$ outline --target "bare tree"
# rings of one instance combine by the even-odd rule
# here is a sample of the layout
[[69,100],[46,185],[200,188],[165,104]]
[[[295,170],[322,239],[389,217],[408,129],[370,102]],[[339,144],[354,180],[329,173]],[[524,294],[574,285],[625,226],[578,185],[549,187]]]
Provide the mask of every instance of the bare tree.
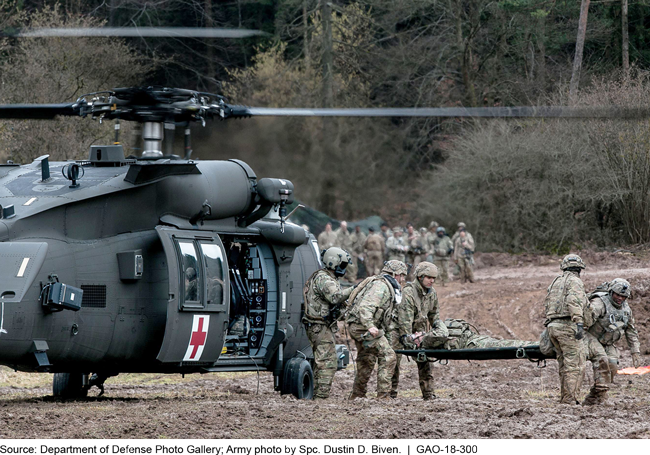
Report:
[[590,0],[581,0],[581,5],[579,23],[576,45],[573,67],[572,75],[570,83],[570,96],[572,100],[575,96],[579,86],[583,55],[584,45],[586,33],[587,21]]
[[622,65],[623,71],[627,78],[629,74],[629,41],[628,18],[628,0],[621,0],[621,17],[622,39]]

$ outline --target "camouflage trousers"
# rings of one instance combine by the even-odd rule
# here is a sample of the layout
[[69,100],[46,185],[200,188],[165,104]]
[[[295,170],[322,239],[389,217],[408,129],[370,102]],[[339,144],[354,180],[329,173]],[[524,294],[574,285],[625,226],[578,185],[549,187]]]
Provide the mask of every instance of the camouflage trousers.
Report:
[[366,267],[367,275],[370,276],[378,275],[383,267],[383,253],[379,251],[367,251],[365,263]]
[[587,332],[583,340],[587,359],[591,361],[594,375],[594,385],[591,390],[591,394],[605,394],[609,389],[609,383],[613,383],[618,367],[618,352],[615,346],[611,345],[602,345],[595,336]]
[[[434,397],[434,381],[432,363],[428,362],[416,362],[418,370],[419,384],[424,399],[429,399]],[[398,391],[400,371],[400,365],[403,355],[399,354],[396,354],[396,363],[391,384],[390,396],[394,398],[398,397]],[[391,345],[394,350],[400,349],[404,349],[404,347],[399,340],[397,332],[391,332],[389,335]]]
[[395,368],[396,362],[396,355],[385,335],[372,339],[366,339],[367,330],[358,324],[352,323],[348,328],[351,337],[354,339],[357,351],[356,362],[356,373],[352,393],[352,398],[361,397],[365,397],[367,392],[367,385],[376,363],[378,368],[377,375],[377,394],[388,394],[391,389],[391,383]]
[[464,283],[468,281],[472,283],[474,282],[473,266],[471,258],[467,258],[463,257],[458,260],[458,265],[460,270],[460,274],[461,282]]
[[449,258],[443,257],[439,257],[435,256],[433,262],[438,268],[439,273],[440,281],[443,285],[450,281],[449,268]]
[[306,327],[308,336],[314,355],[314,398],[328,398],[335,373],[337,369],[337,359],[334,334],[330,328],[323,324],[312,324]]
[[521,347],[533,345],[537,345],[538,342],[520,340],[516,339],[498,339],[487,336],[479,335],[472,335],[466,342],[466,348],[482,348],[505,347]]
[[548,326],[548,331],[549,337],[556,351],[561,385],[561,403],[572,404],[576,404],[578,401],[577,397],[582,383],[585,367],[585,355],[583,341],[575,339],[576,331],[575,324],[568,320],[559,320],[555,319]]

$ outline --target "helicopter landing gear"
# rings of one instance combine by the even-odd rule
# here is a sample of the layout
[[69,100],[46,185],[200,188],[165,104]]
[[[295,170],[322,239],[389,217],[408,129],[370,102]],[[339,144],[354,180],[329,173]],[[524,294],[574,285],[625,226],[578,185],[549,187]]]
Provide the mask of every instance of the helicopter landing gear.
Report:
[[84,398],[87,396],[88,388],[86,384],[88,383],[88,374],[80,373],[55,373],[53,380],[53,396],[67,399]]
[[83,373],[55,373],[53,381],[53,396],[68,399],[83,398],[87,397],[88,391],[91,387],[96,386],[101,390],[98,396],[104,395],[104,381],[110,376],[103,373],[94,373],[91,375]]
[[305,399],[309,400],[313,399],[314,383],[314,378],[311,364],[306,359],[299,357],[295,357],[286,362],[284,369],[282,388],[282,394],[291,394],[300,399]]

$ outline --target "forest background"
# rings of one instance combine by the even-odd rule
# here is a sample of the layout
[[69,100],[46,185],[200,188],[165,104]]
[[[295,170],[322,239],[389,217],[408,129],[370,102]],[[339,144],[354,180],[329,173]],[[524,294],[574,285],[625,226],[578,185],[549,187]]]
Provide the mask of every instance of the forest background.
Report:
[[[0,103],[56,103],[72,101],[82,94],[114,87],[137,85],[173,86],[222,93],[233,103],[273,107],[414,107],[542,105],[618,105],[647,107],[650,101],[648,68],[650,64],[650,0],[357,0],[59,0],[0,0]],[[222,122],[193,127],[195,157],[202,159],[245,159],[260,175],[292,179],[299,200],[335,218],[353,220],[376,214],[393,223],[427,225],[434,219],[452,231],[458,221],[465,221],[484,251],[528,251],[562,253],[577,247],[607,247],[650,242],[650,120],[463,120],[454,118],[420,119],[274,119]],[[0,122],[0,159],[24,163],[47,152],[54,159],[83,159],[90,145],[110,141],[113,125],[68,118],[50,122],[20,121]],[[29,27],[76,27],[163,26],[248,28],[267,32],[264,36],[237,40],[174,38],[11,38],[13,30]],[[582,7],[586,29],[581,74],[571,83]]]

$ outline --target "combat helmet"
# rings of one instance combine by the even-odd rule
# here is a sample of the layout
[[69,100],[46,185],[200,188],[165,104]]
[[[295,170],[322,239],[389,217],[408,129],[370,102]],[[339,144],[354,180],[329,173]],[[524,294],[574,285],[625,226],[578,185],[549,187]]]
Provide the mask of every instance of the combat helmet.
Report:
[[401,261],[397,260],[390,260],[385,262],[383,267],[381,271],[383,273],[388,273],[392,275],[408,275],[408,269],[405,263]]
[[610,296],[614,293],[618,294],[627,298],[631,297],[631,287],[630,283],[626,280],[621,278],[615,278],[610,284],[609,290]]
[[436,233],[442,233],[444,236],[446,233],[446,231],[444,227],[441,226],[436,229]]
[[418,264],[415,269],[415,276],[418,278],[425,276],[436,278],[438,275],[438,269],[436,265],[430,262],[424,261]]
[[351,262],[352,258],[348,252],[338,247],[331,247],[322,251],[321,256],[322,261],[325,267],[333,271],[337,277],[345,276],[345,271],[348,264]]
[[569,269],[585,269],[585,265],[581,257],[575,254],[569,254],[563,258],[562,262],[560,267],[562,271]]
[[437,221],[431,221],[429,225],[429,229],[436,228],[440,225],[439,224]]
[[459,229],[462,228],[466,228],[466,224],[463,222],[459,222],[457,225],[457,226]]

